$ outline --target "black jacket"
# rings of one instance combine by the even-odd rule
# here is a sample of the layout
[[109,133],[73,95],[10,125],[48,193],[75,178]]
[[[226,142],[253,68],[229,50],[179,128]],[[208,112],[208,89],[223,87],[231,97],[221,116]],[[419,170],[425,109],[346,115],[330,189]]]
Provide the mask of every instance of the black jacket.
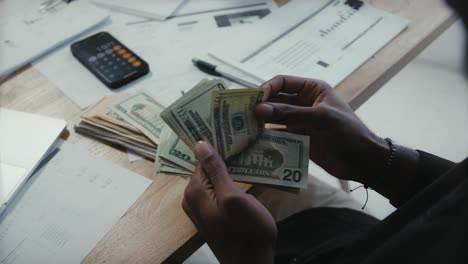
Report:
[[348,209],[318,208],[305,211],[292,216],[278,223],[278,237],[275,263],[468,263],[468,158],[459,164],[453,163],[421,151],[417,175],[401,200],[390,202],[398,208],[393,214],[381,221],[362,213]]

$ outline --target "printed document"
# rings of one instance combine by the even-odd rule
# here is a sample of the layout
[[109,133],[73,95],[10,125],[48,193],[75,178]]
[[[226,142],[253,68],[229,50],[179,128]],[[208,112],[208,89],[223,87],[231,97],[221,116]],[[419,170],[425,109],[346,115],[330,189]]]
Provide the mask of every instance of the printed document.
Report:
[[64,43],[76,36],[95,26],[107,18],[107,12],[88,3],[86,0],[74,1],[68,4],[63,3],[52,8],[45,9],[41,9],[46,1],[44,0],[0,0],[0,80],[12,72],[36,59],[40,56],[57,48]]
[[402,18],[374,8],[366,2],[358,10],[346,4],[347,0],[294,0],[277,12],[260,21],[234,38],[229,38],[216,44],[209,50],[209,54],[221,61],[230,65],[262,82],[280,74],[322,79],[334,86],[338,84],[380,49],[406,28],[408,21]]
[[[164,22],[143,20],[139,18],[111,11],[111,20],[96,31],[107,31],[131,49],[149,64],[151,73],[146,76],[119,89],[111,90],[103,84],[74,58],[67,46],[33,64],[41,72],[81,108],[85,108],[99,101],[103,96],[123,92],[131,93],[143,89],[152,93],[159,102],[166,106],[180,97],[182,93],[204,78],[214,78],[197,69],[191,62],[192,58],[197,57],[205,53],[208,45],[218,39],[226,38],[250,27],[258,20],[263,19],[278,10],[272,0],[246,8],[207,11],[206,13],[181,16]],[[191,6],[190,12],[195,10],[195,6]],[[229,3],[240,2],[229,0]],[[211,57],[205,59],[214,61]]]
[[93,157],[78,147],[69,143],[64,142],[51,158],[49,162],[30,178],[24,187],[16,196],[0,218],[0,263],[16,264],[39,263],[80,263],[94,247],[97,243],[126,212],[151,183],[149,179],[119,167],[110,162]]
[[95,4],[105,8],[108,8],[112,10],[132,15],[144,17],[159,20],[164,20],[173,14],[189,0],[134,0],[130,1],[126,0],[94,0]]

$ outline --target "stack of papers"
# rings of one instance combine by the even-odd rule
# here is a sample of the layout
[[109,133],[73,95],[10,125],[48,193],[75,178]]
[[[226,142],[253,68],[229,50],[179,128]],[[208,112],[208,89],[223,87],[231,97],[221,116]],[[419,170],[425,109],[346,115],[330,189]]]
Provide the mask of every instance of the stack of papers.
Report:
[[234,9],[245,8],[250,8],[259,7],[267,5],[272,0],[190,0],[178,11],[173,15],[177,17],[180,16],[185,16],[189,15],[206,13],[210,12],[219,11],[225,11]]
[[107,11],[97,8],[85,0],[79,1],[74,1],[68,4],[62,4],[50,9],[40,9],[45,0],[2,0],[0,4],[0,78],[1,79],[21,67],[31,62],[42,55],[57,48],[73,38],[102,22],[109,16]]
[[177,13],[174,18],[161,22],[136,17],[116,12],[111,13],[112,22],[97,30],[109,32],[133,50],[150,65],[151,73],[138,81],[117,90],[110,90],[101,83],[73,57],[68,46],[54,53],[34,65],[53,82],[69,97],[83,109],[99,101],[102,97],[122,92],[136,92],[143,89],[154,95],[157,100],[165,106],[169,105],[197,81],[208,76],[192,65],[191,59],[195,57],[205,60],[219,66],[221,70],[239,79],[258,85],[278,74],[285,74],[325,80],[333,86],[337,85],[380,49],[406,28],[408,21],[402,18],[374,8],[368,2],[356,9],[346,4],[347,0],[295,0],[279,9],[272,0],[246,2],[246,0],[195,0],[187,2]]
[[3,108],[0,108],[0,208],[0,215],[14,196],[21,188],[52,146],[64,129],[65,129],[66,121],[47,117]]
[[134,0],[130,1],[126,0],[95,0],[94,2],[95,4],[112,10],[137,16],[144,17],[157,20],[165,20],[176,12],[181,6],[189,0]]
[[27,183],[0,218],[0,263],[80,263],[98,242],[125,213],[152,182],[148,179],[117,166],[107,161],[93,157],[74,145],[64,142],[47,164],[42,167]]
[[279,12],[267,17],[234,37],[228,38],[221,42],[216,43],[208,53],[218,60],[236,68],[240,73],[249,75],[260,83],[264,82],[277,75],[291,75],[326,80],[331,86],[336,86],[356,69],[407,27],[408,21],[389,13],[373,8],[367,3],[358,8],[349,6],[346,0],[296,0],[283,7]]
[[[235,3],[244,6],[246,0],[224,0],[214,7],[223,7],[222,10],[216,9],[217,11],[202,9],[208,6],[198,6],[191,2],[180,11],[189,13],[202,10],[207,12],[181,16],[163,22],[146,20],[117,12],[111,12],[111,22],[90,33],[90,35],[100,31],[107,31],[131,49],[150,65],[151,72],[147,76],[116,90],[110,90],[74,58],[68,46],[61,49],[35,63],[34,67],[41,72],[80,107],[85,108],[96,103],[105,96],[123,92],[130,93],[143,89],[152,93],[159,102],[166,106],[170,104],[195,83],[204,78],[210,77],[193,66],[191,60],[206,52],[207,46],[229,36],[236,36],[238,32],[255,25],[245,21],[254,21],[265,18],[264,14],[269,13],[266,17],[280,11],[272,0],[265,0],[261,2],[254,1],[255,5],[241,8],[231,9]],[[213,0],[200,0],[199,3],[213,2]],[[220,3],[225,4],[224,8]]]

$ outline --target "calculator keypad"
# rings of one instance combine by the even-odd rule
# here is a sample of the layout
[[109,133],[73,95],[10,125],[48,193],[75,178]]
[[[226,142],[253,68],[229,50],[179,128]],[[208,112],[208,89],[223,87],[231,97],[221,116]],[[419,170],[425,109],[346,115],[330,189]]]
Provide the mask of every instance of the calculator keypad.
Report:
[[131,82],[145,75],[149,72],[149,65],[107,32],[101,32],[72,44],[71,49],[74,56],[103,83],[107,86],[112,89],[118,88]]
[[136,73],[136,69],[142,65],[142,62],[136,58],[134,54],[125,49],[120,45],[116,44],[114,46],[89,57],[87,62],[107,79],[111,82],[123,77],[127,77],[131,75]]

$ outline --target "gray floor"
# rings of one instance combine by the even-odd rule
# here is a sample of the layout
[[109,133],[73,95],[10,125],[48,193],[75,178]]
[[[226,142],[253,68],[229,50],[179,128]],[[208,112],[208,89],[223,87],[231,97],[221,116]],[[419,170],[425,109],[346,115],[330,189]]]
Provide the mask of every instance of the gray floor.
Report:
[[[459,21],[448,30],[444,34],[362,106],[357,110],[357,114],[374,132],[383,137],[390,137],[398,143],[414,148],[424,150],[457,162],[468,156],[468,83],[462,73],[463,59],[463,29]],[[383,218],[395,210],[386,199],[371,190],[367,209],[376,217]],[[219,263],[205,244],[184,263],[189,264],[200,264]],[[338,186],[337,181],[317,167],[311,167],[312,174],[334,186]],[[365,202],[365,191],[352,193],[353,197],[359,201]],[[350,185],[357,186],[357,182]]]

